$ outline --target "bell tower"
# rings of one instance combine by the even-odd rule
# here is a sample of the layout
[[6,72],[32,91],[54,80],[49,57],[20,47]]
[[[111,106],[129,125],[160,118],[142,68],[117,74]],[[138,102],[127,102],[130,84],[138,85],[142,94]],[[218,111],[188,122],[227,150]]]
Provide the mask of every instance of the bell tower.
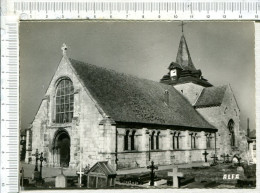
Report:
[[161,83],[168,84],[173,86],[188,99],[191,104],[194,104],[204,87],[209,87],[213,86],[204,78],[203,79],[202,73],[200,69],[196,69],[194,64],[193,63],[187,43],[186,39],[185,38],[183,28],[184,24],[183,21],[181,25],[182,27],[182,33],[175,62],[173,62],[169,65],[168,70],[169,70],[167,74],[163,76],[161,80],[160,81]]

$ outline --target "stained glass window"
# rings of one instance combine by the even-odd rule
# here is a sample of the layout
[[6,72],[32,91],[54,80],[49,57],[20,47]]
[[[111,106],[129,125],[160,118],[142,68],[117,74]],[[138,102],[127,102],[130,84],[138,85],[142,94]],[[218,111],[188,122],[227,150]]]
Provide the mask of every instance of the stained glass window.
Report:
[[74,107],[74,90],[73,85],[71,80],[67,79],[64,79],[59,82],[59,83],[56,90],[56,123],[65,123],[72,122]]

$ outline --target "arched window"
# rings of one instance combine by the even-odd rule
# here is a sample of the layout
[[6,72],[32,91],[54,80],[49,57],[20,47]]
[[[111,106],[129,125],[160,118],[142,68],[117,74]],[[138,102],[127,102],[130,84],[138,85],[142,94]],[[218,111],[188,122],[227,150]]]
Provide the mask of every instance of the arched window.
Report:
[[196,137],[197,133],[192,133],[190,134],[191,136],[191,148],[194,149],[196,148]]
[[65,123],[72,122],[74,107],[74,88],[71,80],[69,79],[62,79],[58,84],[56,90],[56,123]]
[[158,132],[156,136],[156,149],[159,149],[159,142],[160,144],[159,140],[160,136],[160,132]]
[[229,133],[230,137],[230,142],[231,146],[235,146],[235,140],[234,125],[234,121],[231,119],[228,123],[228,127],[230,134]]
[[173,138],[173,149],[177,148],[176,147],[175,142],[176,144],[176,138],[175,140],[176,136],[175,138],[176,133],[174,133],[173,136],[172,140]]
[[155,147],[154,146],[154,139],[155,131],[153,131],[151,137],[151,149],[152,151]]
[[180,133],[175,132],[173,135],[173,149],[179,149],[179,141]]
[[136,131],[133,131],[131,137],[131,150],[135,150],[135,135]]
[[129,141],[128,143],[129,134],[129,130],[127,130],[125,135],[124,138],[124,150],[128,150],[128,145]]

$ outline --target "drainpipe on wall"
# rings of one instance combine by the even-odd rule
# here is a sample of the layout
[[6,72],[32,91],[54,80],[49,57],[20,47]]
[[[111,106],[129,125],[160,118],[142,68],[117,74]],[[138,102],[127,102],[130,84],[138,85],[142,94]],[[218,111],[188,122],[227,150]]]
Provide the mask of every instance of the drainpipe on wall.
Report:
[[116,140],[115,153],[115,159],[116,169],[117,172],[118,168],[118,157],[117,153],[118,149],[118,137],[117,139],[118,135],[117,127],[115,127],[116,131]]
[[216,151],[216,137],[217,133],[215,131],[215,157],[217,152]]

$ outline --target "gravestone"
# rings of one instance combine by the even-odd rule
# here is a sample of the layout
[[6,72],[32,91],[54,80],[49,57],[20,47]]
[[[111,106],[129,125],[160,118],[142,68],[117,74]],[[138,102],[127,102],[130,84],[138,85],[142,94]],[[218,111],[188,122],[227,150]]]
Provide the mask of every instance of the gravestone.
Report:
[[233,157],[232,162],[233,164],[237,164],[238,162],[238,161],[237,157]]
[[173,187],[175,188],[179,188],[179,177],[183,177],[183,173],[182,172],[178,172],[178,167],[174,167],[172,172],[168,172],[168,176],[172,176],[173,178]]
[[58,175],[55,179],[55,187],[58,188],[66,188],[67,186],[67,179],[65,175],[63,173],[63,169],[61,166],[61,174]]

